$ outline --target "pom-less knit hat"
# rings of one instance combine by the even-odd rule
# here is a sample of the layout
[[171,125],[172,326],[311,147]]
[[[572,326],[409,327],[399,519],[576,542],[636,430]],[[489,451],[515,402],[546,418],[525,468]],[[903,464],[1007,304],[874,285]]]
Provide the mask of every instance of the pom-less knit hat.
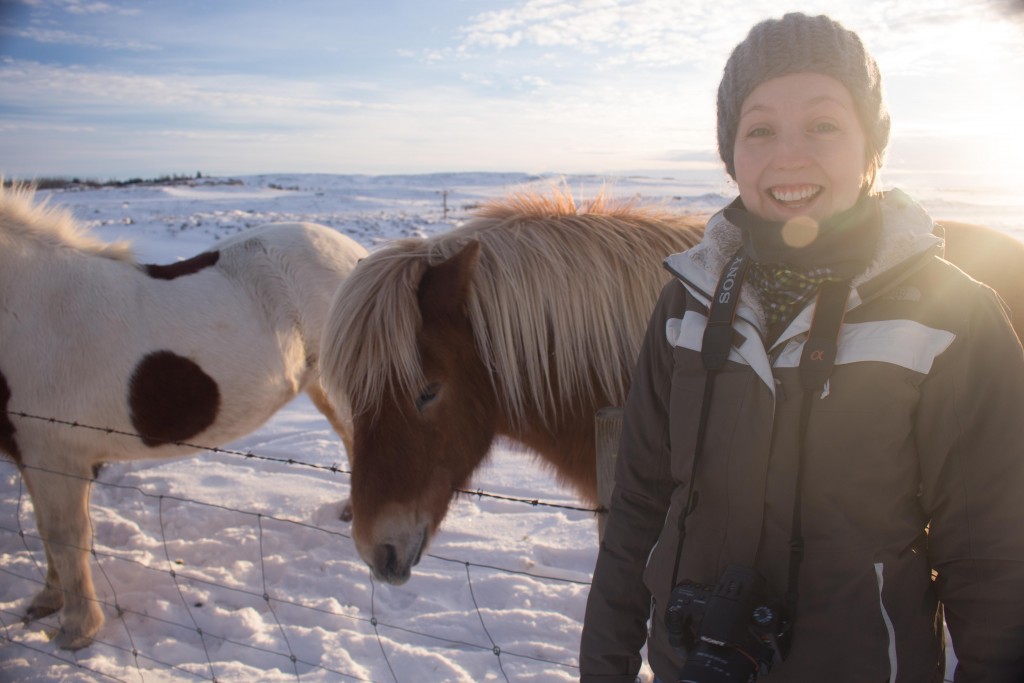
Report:
[[869,158],[875,172],[881,164],[890,133],[890,117],[883,99],[880,75],[876,62],[866,50],[858,36],[826,16],[810,16],[800,13],[790,13],[777,20],[766,20],[754,26],[744,41],[737,45],[726,64],[718,92],[718,142],[720,155],[730,176],[735,180],[734,147],[743,102],[758,85],[768,80],[797,72],[813,72],[830,76],[843,83],[851,95],[867,139]]

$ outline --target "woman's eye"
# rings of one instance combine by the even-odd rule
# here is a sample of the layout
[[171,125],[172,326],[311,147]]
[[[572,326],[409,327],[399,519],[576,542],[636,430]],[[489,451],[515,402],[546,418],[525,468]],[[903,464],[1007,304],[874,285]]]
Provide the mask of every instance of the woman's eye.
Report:
[[771,136],[772,132],[770,128],[762,126],[760,126],[752,129],[747,133],[748,137],[766,137]]
[[424,387],[415,402],[417,410],[421,411],[436,399],[441,389],[441,385],[438,383],[431,383]]
[[813,125],[812,128],[813,131],[819,133],[830,133],[838,131],[840,129],[834,123],[828,122],[818,122]]

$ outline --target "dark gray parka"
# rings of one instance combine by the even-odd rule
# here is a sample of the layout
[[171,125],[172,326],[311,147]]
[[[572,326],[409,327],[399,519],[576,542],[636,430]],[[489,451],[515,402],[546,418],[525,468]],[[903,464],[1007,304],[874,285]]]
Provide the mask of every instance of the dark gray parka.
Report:
[[[997,295],[940,258],[941,244],[925,211],[896,189],[881,201],[882,228],[875,257],[865,272],[854,279],[831,376],[821,393],[813,396],[806,438],[801,517],[805,549],[798,582],[799,603],[791,653],[764,679],[774,683],[921,683],[943,680],[943,608],[959,661],[956,682],[1024,682],[1024,353]],[[665,261],[676,278],[665,287],[651,319],[626,405],[613,499],[587,606],[580,652],[581,681],[632,683],[641,663],[641,648],[647,640],[649,662],[662,683],[674,682],[683,659],[667,642],[662,612],[670,593],[678,539],[677,525],[689,484],[705,377],[700,351],[710,298],[725,264],[740,246],[740,232],[719,213],[710,220],[702,244]],[[797,369],[815,306],[813,299],[768,349],[764,342],[764,315],[750,285],[744,285],[734,327],[736,336],[728,361],[716,378],[707,423],[705,449],[698,462],[693,487],[699,501],[687,521],[678,577],[713,585],[730,563],[755,568],[766,578],[770,595],[781,597],[786,588],[800,433],[801,386]]]

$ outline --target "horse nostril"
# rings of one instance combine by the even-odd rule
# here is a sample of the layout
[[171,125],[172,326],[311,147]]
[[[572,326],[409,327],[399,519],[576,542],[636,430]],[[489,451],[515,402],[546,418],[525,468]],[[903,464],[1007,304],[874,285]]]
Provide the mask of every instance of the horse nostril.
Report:
[[398,562],[397,553],[395,546],[387,543],[383,548],[384,558],[384,562],[383,562],[385,573],[389,575],[394,575],[397,570],[397,566]]

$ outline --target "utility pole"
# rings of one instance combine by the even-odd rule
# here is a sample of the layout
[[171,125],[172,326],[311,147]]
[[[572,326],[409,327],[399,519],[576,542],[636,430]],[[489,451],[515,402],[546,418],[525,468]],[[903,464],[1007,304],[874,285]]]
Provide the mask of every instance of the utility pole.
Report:
[[447,220],[448,212],[447,197],[450,191],[448,190],[443,190],[438,192],[438,194],[442,195],[443,205],[443,216],[444,220]]

